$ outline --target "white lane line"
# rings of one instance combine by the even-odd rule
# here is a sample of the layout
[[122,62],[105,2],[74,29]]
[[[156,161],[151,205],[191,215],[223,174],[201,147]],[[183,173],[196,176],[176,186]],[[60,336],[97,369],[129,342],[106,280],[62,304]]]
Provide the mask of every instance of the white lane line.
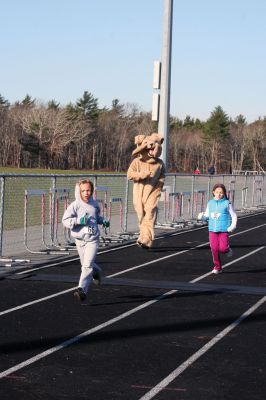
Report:
[[73,287],[75,288],[72,288],[59,292],[56,293],[39,299],[26,303],[23,304],[0,312],[0,316],[16,311],[41,302],[52,299],[53,298],[67,293],[72,291],[77,287]]
[[[227,263],[222,267],[223,269],[235,263],[252,255],[256,253],[261,250],[265,249],[266,246],[262,246],[236,259],[231,261],[232,262]],[[190,283],[195,283],[210,275],[212,275],[212,273],[211,271],[189,282]]]
[[[20,305],[10,309],[5,310],[1,312],[0,311],[0,316],[12,312],[17,311],[21,309],[43,301],[49,300],[60,295],[70,292],[76,289],[76,286],[67,290],[56,293],[52,295],[47,296],[43,298]],[[134,270],[160,261],[189,251],[194,249],[198,247],[202,247],[208,244],[210,242],[207,242],[192,248],[181,251],[168,256],[163,257],[152,261],[141,264],[111,275],[106,276],[105,278],[109,278],[126,273],[126,272]]]
[[[0,379],[35,362],[68,346],[78,342],[83,338],[90,335],[127,317],[159,301],[165,297],[174,294],[178,292],[178,290],[172,290],[156,298],[120,315],[104,323],[92,328],[85,332],[72,338],[37,355],[28,359],[23,362],[12,367],[0,373]],[[201,277],[197,278],[197,280],[203,279],[207,275],[202,275]],[[238,261],[238,259],[226,264],[228,265]],[[242,259],[249,256],[246,255],[239,258]],[[257,251],[261,250],[265,247],[260,247]],[[215,342],[209,347],[211,347],[217,342]],[[206,245],[202,244],[196,247]],[[251,253],[252,255],[255,251],[252,251]],[[40,300],[35,302],[41,301],[43,299],[38,299]],[[241,316],[237,321],[241,319]],[[163,389],[162,387],[159,391]],[[72,289],[67,290],[71,291]],[[266,299],[266,296],[263,298]],[[199,358],[200,356],[196,357]],[[195,281],[190,282],[196,282]]]
[[[33,364],[33,363],[73,344],[78,342],[84,338],[133,314],[158,302],[164,298],[178,292],[178,290],[172,290],[158,297],[139,306],[97,326],[55,346],[8,369],[0,373],[0,379],[29,365]],[[139,400],[147,400],[153,397],[173,380],[202,355],[206,352],[228,333],[238,325],[245,318],[258,308],[262,304],[266,301],[266,296],[265,296],[239,318],[234,322],[222,331],[192,356],[183,363],[166,378],[163,380],[144,396]],[[206,276],[203,274],[202,278]],[[151,397],[144,397],[149,396]]]
[[179,251],[175,253],[150,261],[127,269],[113,274],[106,277],[106,278],[110,278],[132,271],[143,267],[149,265],[174,257],[178,255],[183,254],[195,249],[206,246],[210,242],[206,242],[199,245],[192,247],[188,249]]
[[[49,300],[58,296],[68,293],[72,291],[76,288],[76,286],[69,289],[47,296],[43,298],[26,303],[23,304],[0,312],[0,316],[3,315],[13,312],[44,301]],[[238,258],[224,265],[223,268],[225,268],[243,259],[248,257],[265,248],[265,246],[264,246],[250,252],[245,255]],[[210,275],[212,275],[211,271],[207,273],[198,277],[188,283],[195,283],[201,280]],[[106,278],[110,278],[119,275],[123,274],[123,273],[128,271],[129,270],[125,270],[119,273],[107,276],[106,277]],[[154,263],[155,261],[150,261],[152,262],[145,263],[133,268],[134,269]],[[190,250],[185,250],[183,251],[175,254],[179,254]],[[198,246],[197,247],[205,245],[205,243]],[[156,261],[160,261],[162,259],[157,259]],[[195,248],[190,248],[193,249]]]
[[236,320],[223,330],[220,332],[212,339],[190,357],[185,361],[152,389],[138,400],[150,400],[166,387],[183,372],[202,356],[209,350],[218,342],[222,339],[231,331],[235,328],[245,319],[249,316],[261,306],[266,300],[266,295],[246,311]]
[[[79,257],[75,257],[70,259],[66,260],[59,261],[54,263],[45,265],[43,266],[25,270],[23,271],[17,272],[16,275],[20,275],[27,274],[34,271],[48,268],[68,263],[79,260]],[[97,255],[103,254],[116,251],[118,250],[125,249],[131,247],[136,246],[136,242],[121,246],[119,246],[114,248],[103,250],[98,252]],[[166,238],[179,235],[198,230],[204,229],[208,226],[202,226],[204,227],[194,228],[185,231],[177,232],[171,234],[166,236],[159,236],[154,239],[156,240],[160,240],[158,239]]]
[[[111,278],[122,274],[126,272],[129,272],[140,268],[144,266],[150,265],[176,256],[205,246],[209,244],[209,242],[206,242],[199,245],[192,247],[188,249],[177,252],[148,262],[127,269],[111,275],[107,276],[107,278]],[[266,226],[266,223],[255,227],[250,228],[240,232],[233,234],[230,235],[230,237],[236,236],[244,233],[249,232],[255,229],[257,229],[261,227]],[[201,278],[207,276],[211,273],[206,273],[208,274],[199,277],[198,280],[203,279]],[[243,256],[236,260],[236,261],[246,257],[244,256]],[[253,252],[247,254],[247,257],[249,254],[253,254]],[[230,263],[229,263],[225,265],[230,265]],[[256,249],[254,252],[258,251]]]
[[63,342],[58,345],[53,347],[14,366],[0,373],[0,379],[33,363],[52,354],[73,344],[78,342],[84,338],[121,320],[128,317],[145,308],[150,306],[168,296],[174,294],[177,290],[172,290],[154,299],[144,303],[141,305],[121,314],[116,317],[109,320],[78,335]]
[[[106,276],[106,278],[110,278],[124,274],[124,273],[132,271],[143,267],[149,265],[159,262],[168,258],[170,258],[204,246],[210,243],[206,242],[191,248],[184,250],[180,251],[170,255],[138,265],[114,274]],[[72,291],[76,289],[76,286],[64,291],[63,291],[29,302],[4,311],[0,312],[0,316],[6,314],[10,313],[41,302],[45,301]],[[224,268],[237,262],[263,249],[265,247],[261,247],[226,264],[222,267]],[[212,274],[209,272],[189,282],[190,283],[194,283],[199,281]],[[232,234],[231,236],[239,235],[239,234],[248,232],[248,231],[256,229],[266,225],[266,224],[262,224],[262,225],[248,229],[239,233]]]
[[[69,259],[71,260],[65,260],[59,261],[56,263],[48,264],[44,266],[40,267],[38,267],[28,270],[30,269],[16,273],[18,275],[28,274],[30,272],[38,271],[42,269],[50,268],[51,267],[73,262],[79,260],[79,256],[74,258]],[[204,229],[208,226],[203,226],[205,227],[194,228],[190,230],[180,232],[176,232],[170,235],[165,237],[166,236],[157,237],[155,240],[166,238],[179,235],[198,230]],[[103,254],[134,246],[136,246],[136,243],[132,243],[127,245],[117,247],[110,249],[99,251],[98,254]],[[266,225],[266,224],[261,224],[261,225],[254,227],[248,229],[243,231],[232,234],[229,236],[231,237],[245,233],[255,229],[257,229]],[[206,243],[189,249],[184,251],[183,252],[186,252],[198,247],[203,246],[210,243],[206,242]],[[181,252],[177,253],[175,253],[175,255],[183,253]],[[123,271],[127,272],[131,269],[127,270]],[[118,273],[120,274],[123,273],[124,272]],[[135,267],[132,268],[135,269]],[[147,264],[142,264],[145,265]],[[114,276],[116,275],[111,275]]]

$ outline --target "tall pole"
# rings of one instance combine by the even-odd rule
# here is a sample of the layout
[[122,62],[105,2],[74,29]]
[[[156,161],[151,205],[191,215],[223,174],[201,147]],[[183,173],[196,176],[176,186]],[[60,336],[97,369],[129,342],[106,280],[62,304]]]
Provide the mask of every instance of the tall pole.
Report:
[[167,171],[168,167],[168,139],[169,125],[170,103],[170,96],[171,74],[171,58],[172,36],[172,22],[173,0],[164,0],[163,32],[163,48],[162,53],[161,76],[160,101],[158,132],[164,137],[164,142],[162,148],[162,160],[164,161]]

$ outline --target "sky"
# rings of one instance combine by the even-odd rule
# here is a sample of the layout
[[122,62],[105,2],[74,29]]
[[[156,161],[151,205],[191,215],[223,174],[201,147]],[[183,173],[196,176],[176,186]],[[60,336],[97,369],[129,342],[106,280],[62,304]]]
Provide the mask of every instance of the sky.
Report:
[[[45,103],[53,99],[63,105],[74,103],[87,91],[97,98],[99,106],[110,108],[113,99],[119,99],[120,103],[134,103],[144,111],[152,111],[153,62],[161,59],[162,52],[164,0],[0,0],[1,19],[0,30],[0,51],[1,57],[0,94],[11,103],[23,100],[27,94],[38,101]],[[266,0],[173,0],[171,83],[170,112],[172,116],[183,119],[188,115],[206,121],[217,106],[221,106],[230,118],[234,119],[241,113],[249,123],[266,115]]]

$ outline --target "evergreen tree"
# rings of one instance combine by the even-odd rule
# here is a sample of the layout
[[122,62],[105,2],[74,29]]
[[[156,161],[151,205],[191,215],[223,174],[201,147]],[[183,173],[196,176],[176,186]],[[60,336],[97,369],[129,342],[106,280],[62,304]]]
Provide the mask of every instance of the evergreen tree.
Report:
[[235,123],[239,125],[246,125],[246,118],[241,114],[239,115],[235,118]]
[[124,110],[124,106],[120,104],[119,99],[113,99],[112,102],[112,111],[116,112],[117,114],[122,115]]
[[217,106],[211,114],[210,118],[206,122],[203,129],[204,140],[207,147],[206,159],[209,163],[209,165],[214,165],[217,173],[221,168],[225,170],[225,166],[228,157],[228,153],[224,150],[226,149],[225,144],[230,137],[230,120],[226,113],[223,110],[221,106]]
[[195,121],[194,125],[195,129],[200,130],[204,127],[204,123],[199,119],[197,118]]
[[182,120],[176,117],[174,117],[170,116],[170,127],[173,128],[182,128],[183,124]]
[[184,120],[183,123],[183,127],[189,129],[193,128],[195,123],[193,118],[190,117],[192,116],[187,115]]
[[26,107],[30,108],[35,106],[35,99],[31,99],[33,98],[28,94],[27,93],[25,97],[22,101],[21,104],[25,107]]
[[0,109],[3,110],[8,109],[10,105],[10,104],[0,93]]
[[211,114],[210,118],[206,121],[204,128],[205,140],[210,141],[222,142],[229,138],[229,130],[230,120],[226,113],[223,110],[221,106],[217,106]]
[[48,102],[48,109],[51,110],[58,110],[60,106],[60,103],[55,101],[56,100],[52,100]]
[[98,99],[97,99],[90,93],[91,92],[85,91],[82,98],[78,99],[76,102],[76,107],[75,107],[78,113],[82,113],[85,117],[87,117],[92,120],[96,120],[98,118],[100,110],[99,111],[98,104]]

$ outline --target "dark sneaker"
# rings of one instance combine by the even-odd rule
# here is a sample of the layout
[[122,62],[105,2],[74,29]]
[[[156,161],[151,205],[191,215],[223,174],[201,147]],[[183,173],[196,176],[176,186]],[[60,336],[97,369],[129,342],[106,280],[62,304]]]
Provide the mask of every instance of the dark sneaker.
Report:
[[97,269],[93,270],[93,281],[96,285],[100,285],[101,283],[101,279],[102,279],[101,275],[101,271],[99,270],[95,270]]
[[83,289],[79,287],[78,287],[76,291],[75,289],[74,296],[74,297],[78,299],[79,301],[83,302],[86,298],[87,297]]
[[212,273],[217,274],[222,273],[222,268],[214,267],[212,271]]
[[231,248],[230,247],[227,253],[226,254],[228,258],[229,256],[229,258],[233,256],[233,252]]

